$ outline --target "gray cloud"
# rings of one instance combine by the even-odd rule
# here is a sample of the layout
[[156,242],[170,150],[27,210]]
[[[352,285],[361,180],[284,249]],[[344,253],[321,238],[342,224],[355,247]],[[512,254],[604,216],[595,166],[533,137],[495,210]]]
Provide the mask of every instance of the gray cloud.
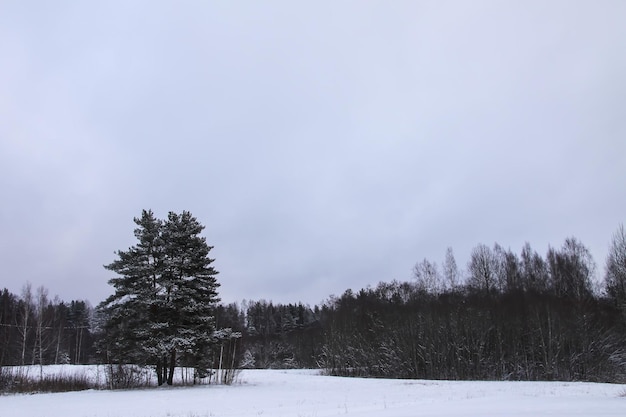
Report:
[[5,286],[17,293],[24,281],[46,286],[64,298],[87,298],[96,303],[110,293],[103,265],[114,259],[113,251],[133,245],[132,218],[148,207],[164,218],[168,211],[190,210],[206,227],[226,301],[261,298],[315,303],[330,295],[392,279],[409,279],[413,264],[425,257],[439,262],[451,245],[462,267],[472,246],[496,242],[517,252],[527,240],[541,253],[573,234],[591,249],[601,272],[610,236],[624,219],[625,140],[626,74],[626,6],[617,1],[581,2],[343,2],[303,5],[291,2],[186,4],[163,2],[58,3],[33,7],[25,2],[0,5],[0,190],[2,194],[0,249]]

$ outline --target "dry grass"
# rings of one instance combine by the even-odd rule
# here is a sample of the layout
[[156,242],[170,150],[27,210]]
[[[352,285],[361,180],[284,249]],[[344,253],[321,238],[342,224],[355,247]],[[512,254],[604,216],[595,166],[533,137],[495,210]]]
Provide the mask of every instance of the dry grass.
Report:
[[6,368],[0,368],[0,393],[33,393],[78,391],[97,388],[89,379],[86,375],[57,375],[31,376],[22,372],[13,372]]

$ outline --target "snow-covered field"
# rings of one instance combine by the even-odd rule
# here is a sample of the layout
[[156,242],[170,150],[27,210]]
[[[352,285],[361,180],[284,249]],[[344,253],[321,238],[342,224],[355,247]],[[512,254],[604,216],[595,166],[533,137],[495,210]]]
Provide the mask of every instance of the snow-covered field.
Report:
[[365,379],[322,376],[316,370],[244,370],[232,386],[205,385],[190,387],[168,387],[121,391],[94,390],[68,393],[0,396],[0,416],[16,417],[147,417],[269,416],[304,417],[345,415],[352,416],[388,416],[399,417],[432,416],[549,416],[553,417],[592,416],[626,416],[626,385],[608,384],[549,382],[477,382]]

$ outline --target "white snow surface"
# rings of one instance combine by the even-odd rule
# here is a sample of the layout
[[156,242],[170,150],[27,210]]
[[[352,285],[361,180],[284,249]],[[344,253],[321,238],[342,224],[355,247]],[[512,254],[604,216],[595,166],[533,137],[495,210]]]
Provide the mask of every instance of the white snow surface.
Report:
[[99,390],[65,393],[0,396],[0,416],[15,417],[148,417],[270,416],[274,417],[355,416],[388,416],[399,417],[432,416],[542,416],[561,417],[584,416],[626,416],[626,385],[568,382],[503,382],[404,380],[349,378],[322,376],[317,370],[246,370],[241,372],[236,383],[230,386],[206,385],[187,387],[167,387],[111,391]]

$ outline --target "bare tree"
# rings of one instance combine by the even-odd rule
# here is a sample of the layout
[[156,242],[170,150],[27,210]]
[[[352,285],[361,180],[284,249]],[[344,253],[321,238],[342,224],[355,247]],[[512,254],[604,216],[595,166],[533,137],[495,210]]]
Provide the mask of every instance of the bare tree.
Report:
[[445,290],[443,286],[443,282],[436,263],[425,259],[422,261],[417,263],[413,270],[414,277],[416,281],[418,289],[433,294],[438,294]]
[[525,290],[532,291],[539,293],[544,292],[548,287],[548,269],[543,257],[533,250],[527,241],[522,249],[520,263],[520,273],[521,285]]
[[511,249],[506,250],[496,243],[493,250],[493,260],[497,278],[498,287],[504,291],[512,291],[520,289],[521,287],[520,264],[517,255],[510,250]]
[[21,308],[19,322],[17,325],[18,330],[22,338],[21,349],[21,359],[20,364],[25,366],[26,358],[26,350],[29,331],[29,323],[31,316],[33,303],[32,292],[32,287],[29,282],[22,287],[21,304]]
[[472,288],[489,291],[497,289],[497,263],[495,255],[489,247],[483,244],[480,244],[472,250],[469,263],[468,264],[469,282],[468,283]]
[[626,310],[626,232],[622,223],[615,233],[612,240],[606,260],[605,273],[605,284],[608,295],[620,306]]
[[49,305],[48,294],[48,290],[42,286],[41,286],[36,289],[35,304],[34,326],[35,328],[35,342],[33,345],[33,354],[32,361],[34,365],[36,358],[41,366],[44,363],[43,355],[46,349],[43,342],[47,342],[45,332],[48,328],[50,323],[47,322],[46,317],[46,310]]
[[446,253],[443,265],[443,272],[444,282],[447,288],[453,290],[460,285],[461,275],[459,270],[451,247],[447,247]]
[[595,273],[595,263],[588,249],[574,237],[567,238],[561,250],[556,250],[549,248],[547,258],[550,275],[552,289],[555,294],[559,296],[567,296],[576,299],[581,299],[590,297],[593,293],[592,286],[592,279]]

